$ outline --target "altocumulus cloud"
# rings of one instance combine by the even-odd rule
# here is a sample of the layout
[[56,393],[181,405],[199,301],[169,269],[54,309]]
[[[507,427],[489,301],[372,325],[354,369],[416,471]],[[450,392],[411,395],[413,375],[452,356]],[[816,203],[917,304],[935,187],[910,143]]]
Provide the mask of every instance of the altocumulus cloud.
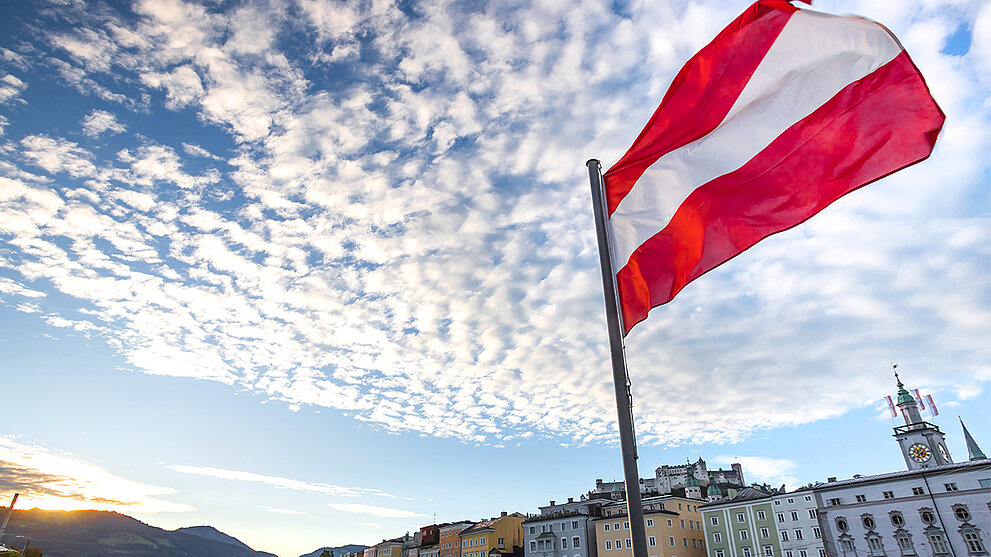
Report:
[[[680,64],[744,7],[744,3],[636,3],[617,14],[614,2],[508,4],[429,2],[403,9],[385,2],[261,2],[219,9],[179,0],[143,0],[128,13],[61,5],[28,16],[21,35],[0,44],[4,135],[0,148],[0,265],[4,303],[81,334],[102,338],[141,372],[215,380],[300,407],[330,407],[383,428],[501,445],[540,435],[578,443],[611,441],[615,435],[598,274],[583,161],[591,155],[615,161],[648,117]],[[889,382],[883,371],[892,358],[917,371],[916,385],[952,397],[949,386],[990,380],[991,248],[987,189],[991,78],[990,9],[978,1],[856,3],[824,3],[820,8],[878,17],[904,40],[949,118],[933,159],[842,200],[800,229],[780,235],[698,281],[628,338],[641,438],[648,443],[733,442],[759,429],[813,421],[872,403]],[[60,127],[34,122],[19,106],[51,74],[79,114]],[[945,48],[959,28],[975,34],[966,52]],[[75,312],[34,293],[58,292],[79,302]],[[186,131],[180,139],[160,131],[163,120]],[[824,375],[833,388],[817,390]]]

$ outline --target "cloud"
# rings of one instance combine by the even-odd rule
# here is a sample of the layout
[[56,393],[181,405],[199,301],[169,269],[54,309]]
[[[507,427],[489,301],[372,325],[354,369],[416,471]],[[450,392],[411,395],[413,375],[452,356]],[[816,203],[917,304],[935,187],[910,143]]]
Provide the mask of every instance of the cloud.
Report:
[[96,137],[104,133],[116,134],[126,131],[126,126],[117,120],[115,116],[109,112],[101,110],[95,110],[88,115],[82,120],[83,133],[92,137]]
[[27,86],[24,82],[17,77],[11,74],[7,74],[0,77],[0,103],[6,103],[13,99],[17,98],[20,94]]
[[308,514],[307,512],[294,510],[284,509],[267,506],[263,506],[267,511],[278,514],[295,515],[304,515]]
[[349,513],[358,514],[365,514],[382,518],[405,518],[424,517],[428,515],[413,512],[407,510],[376,506],[360,504],[339,504],[334,503],[327,505],[336,510]]
[[257,483],[265,484],[275,488],[348,497],[362,497],[372,495],[394,498],[395,497],[379,490],[340,486],[331,484],[295,480],[281,477],[258,474],[250,472],[224,469],[212,467],[205,467],[185,465],[166,465],[165,467],[174,471],[185,474],[192,474],[226,480]]
[[[568,444],[615,442],[614,410],[594,235],[583,163],[590,155],[616,161],[648,118],[680,65],[746,5],[642,3],[617,13],[614,3],[486,5],[471,13],[447,2],[419,5],[414,15],[384,3],[261,2],[216,10],[178,0],[144,0],[130,13],[89,13],[73,3],[37,14],[78,24],[19,54],[18,80],[32,88],[47,81],[27,68],[53,69],[63,86],[147,112],[105,111],[133,133],[111,152],[93,139],[61,137],[57,126],[6,139],[0,170],[0,230],[5,242],[0,268],[15,285],[53,295],[31,299],[40,320],[105,337],[136,371],[220,381],[302,410],[310,406],[332,408],[381,429],[496,444],[550,436]],[[825,6],[831,11],[860,13],[883,20],[905,42],[949,119],[932,158],[843,199],[796,230],[777,235],[692,284],[626,338],[641,443],[649,444],[732,443],[764,430],[834,417],[890,393],[889,361],[898,358],[911,385],[934,393],[976,393],[991,377],[986,331],[991,327],[991,231],[986,182],[991,137],[987,48],[979,40],[962,56],[941,52],[954,28],[986,28],[987,10],[967,3],[939,2],[880,5],[850,1]],[[3,302],[16,309],[25,295],[9,293]],[[182,144],[159,125],[180,126]],[[77,300],[69,311],[49,298]]]
[[740,463],[746,472],[746,479],[752,483],[767,483],[772,486],[777,487],[783,484],[790,485],[792,489],[799,486],[800,480],[794,475],[797,467],[795,462],[789,459],[781,459],[765,457],[731,456],[718,456],[714,461],[727,464],[734,463]]
[[21,493],[23,506],[57,510],[109,510],[130,513],[188,512],[196,510],[193,506],[161,498],[175,493],[174,489],[150,485],[119,476],[104,468],[72,456],[61,454],[41,446],[22,443],[11,436],[2,436],[0,440],[0,447],[3,455],[0,459],[0,491]]

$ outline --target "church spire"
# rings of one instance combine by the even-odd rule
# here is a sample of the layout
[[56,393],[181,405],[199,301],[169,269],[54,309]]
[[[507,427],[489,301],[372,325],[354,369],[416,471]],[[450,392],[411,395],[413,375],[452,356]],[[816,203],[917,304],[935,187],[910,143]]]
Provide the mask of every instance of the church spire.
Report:
[[967,429],[959,415],[958,417],[962,427],[965,440],[968,451],[969,460],[973,461],[987,458]]

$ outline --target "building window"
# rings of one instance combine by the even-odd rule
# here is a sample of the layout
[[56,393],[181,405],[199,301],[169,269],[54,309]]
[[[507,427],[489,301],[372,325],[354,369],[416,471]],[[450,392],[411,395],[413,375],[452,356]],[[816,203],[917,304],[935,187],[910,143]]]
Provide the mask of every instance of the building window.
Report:
[[683,530],[685,527],[685,522],[684,520],[680,520],[680,526]]
[[499,548],[504,548],[505,546],[505,539],[503,538],[499,538],[498,537],[497,542]]
[[[530,550],[532,551],[536,551],[536,541],[530,541]],[[608,545],[609,543],[607,540],[607,549],[609,549]]]
[[769,530],[766,528],[760,528],[760,536],[765,539],[769,537]]
[[673,527],[673,523],[672,519],[667,519],[667,526],[669,527]]
[[688,546],[688,539],[683,537],[683,546],[687,548]]
[[866,502],[866,496],[861,494],[855,495],[857,503],[858,502]]
[[742,552],[743,557],[752,557],[751,548],[749,547],[744,547],[743,550],[743,554]]
[[793,498],[789,498],[788,497],[787,502],[790,504],[794,503],[794,499]]
[[721,533],[718,532],[714,532],[713,535],[713,541],[717,543],[721,542]]
[[568,547],[568,540],[566,537],[562,537],[561,540],[561,549],[567,549]]
[[902,555],[915,555],[914,547],[912,543],[911,538],[908,534],[901,534],[895,536],[900,550]]
[[722,549],[716,549],[715,552],[715,557],[725,557],[724,550]]
[[913,495],[924,495],[924,489],[921,487],[913,487],[912,489]]
[[653,519],[649,518],[645,520],[646,527],[652,527],[654,526]]
[[935,522],[935,517],[932,511],[928,509],[922,509],[920,512],[920,516],[924,524],[930,525]]
[[774,553],[773,551],[773,547],[769,545],[765,545],[767,546],[763,546],[763,555],[766,557],[773,557]]
[[607,540],[603,543],[605,543],[605,549],[607,550],[611,550],[612,548],[612,542],[611,540]]
[[608,523],[604,523],[603,527],[603,531],[608,532],[610,531],[610,524]]
[[627,549],[631,549],[632,547],[631,538],[626,538],[625,541],[625,545]]
[[777,513],[777,518],[778,522],[784,522],[785,520],[784,514],[782,513]]
[[571,526],[572,524],[572,529],[578,529],[579,527],[579,521],[572,521]]
[[529,533],[532,534],[530,535],[535,534],[535,528],[534,526],[530,526],[529,529]]
[[629,530],[630,528],[629,522],[624,522],[623,525],[623,529],[625,530]]
[[962,521],[966,521],[970,519],[971,515],[968,509],[965,505],[955,505],[953,509],[954,515],[958,520]]
[[760,520],[766,520],[766,518],[765,511],[761,510],[757,510],[757,519]]
[[838,518],[836,521],[836,525],[838,530],[842,532],[846,532],[849,528],[847,521],[843,518]]
[[781,541],[785,542],[789,541],[789,538],[788,533],[785,529],[780,532]]
[[828,500],[828,505],[831,506],[838,506],[842,503],[840,498],[832,498]]
[[775,500],[774,503],[776,505],[780,505],[781,503],[781,501],[779,500]]
[[785,557],[793,557],[793,553],[792,550],[787,550],[783,553],[785,553]]
[[744,513],[737,513],[737,518],[738,522],[743,522],[745,521],[745,517]]
[[882,492],[884,499],[890,499],[894,498],[893,492],[891,491],[884,491]]
[[718,525],[718,518],[715,516],[711,516],[710,519],[711,524],[714,526]]
[[875,534],[867,538],[868,545],[869,551],[871,555],[884,555],[883,543],[879,536]]
[[827,554],[824,548],[820,548],[819,547],[818,552],[819,557],[827,557]]
[[803,531],[800,529],[795,529],[794,531],[796,540],[803,540],[804,538]]
[[748,540],[748,531],[746,530],[739,530],[739,534],[740,538],[741,541],[745,541]]
[[949,553],[944,539],[942,533],[936,532],[931,532],[928,536],[933,552],[936,555]]
[[817,509],[808,509],[809,518],[812,519],[816,519],[817,517]]
[[669,536],[669,543],[671,547],[675,547],[676,545],[675,539],[673,536]]
[[803,549],[799,551],[799,557],[807,557],[807,551]]
[[876,524],[873,518],[870,515],[862,517],[862,521],[863,525],[866,530],[872,530],[875,528]]
[[577,535],[572,538],[572,547],[576,549],[581,547],[580,539]]
[[890,518],[893,525],[897,527],[901,527],[905,525],[904,517],[898,512],[890,512]]
[[656,545],[656,541],[654,536],[649,536],[648,539],[648,546],[651,547],[655,547]]
[[819,527],[818,526],[814,526],[813,528],[813,532],[814,538],[819,539],[821,538],[821,532]]
[[985,554],[987,553],[976,530],[969,530],[964,532],[963,533],[963,537],[967,546],[968,553],[972,555],[979,554]]
[[619,531],[620,529],[620,523],[618,522],[614,523],[613,522],[613,527],[614,531]]
[[987,479],[979,479],[978,481],[981,488],[991,488],[991,478]]
[[944,484],[945,489],[947,492],[958,491],[958,487],[957,487],[956,483],[948,483]]
[[789,514],[791,514],[791,520],[793,521],[797,521],[799,520],[799,516],[797,511],[793,511]]

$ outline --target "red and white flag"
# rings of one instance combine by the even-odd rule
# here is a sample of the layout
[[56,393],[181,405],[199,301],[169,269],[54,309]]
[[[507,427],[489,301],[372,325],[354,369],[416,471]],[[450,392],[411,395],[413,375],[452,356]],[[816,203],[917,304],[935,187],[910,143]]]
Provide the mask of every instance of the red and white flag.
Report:
[[891,417],[894,418],[897,416],[897,413],[891,397],[892,396],[886,396],[885,398],[891,414]]
[[895,37],[884,26],[861,18],[836,16],[797,8],[782,0],[761,0],[752,5],[681,69],[652,117],[626,154],[604,175],[613,266],[619,291],[625,334],[654,307],[669,302],[686,284],[770,235],[798,225],[845,194],[929,156],[945,117],[931,96],[921,74]]
[[914,395],[915,393],[915,398],[921,410],[925,410],[926,406],[922,396],[920,394],[918,389],[913,389]]
[[928,403],[930,412],[933,417],[938,416],[938,411],[936,406],[931,396],[932,395],[925,395],[925,399]]

